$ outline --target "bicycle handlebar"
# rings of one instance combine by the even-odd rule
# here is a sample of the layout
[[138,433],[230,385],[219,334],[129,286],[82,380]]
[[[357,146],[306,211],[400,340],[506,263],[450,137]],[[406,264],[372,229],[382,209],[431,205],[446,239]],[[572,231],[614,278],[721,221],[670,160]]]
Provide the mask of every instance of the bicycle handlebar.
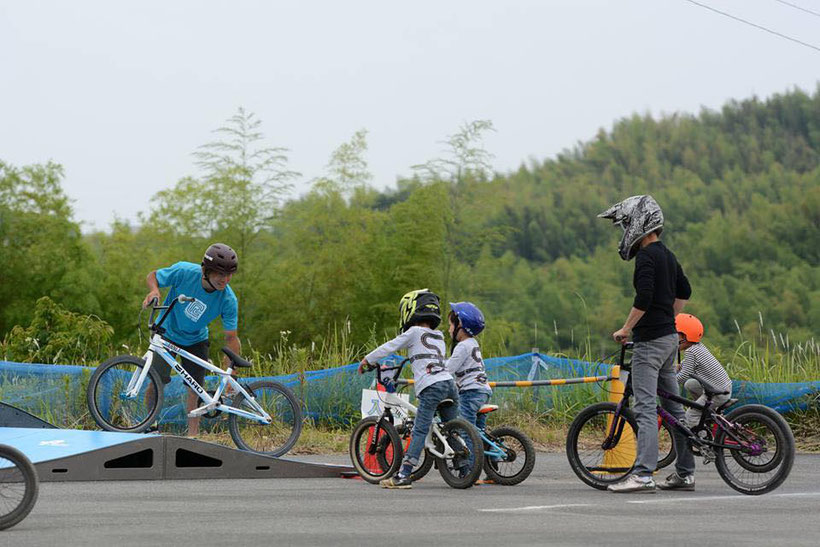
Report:
[[634,347],[634,342],[628,342],[621,345],[620,352],[619,360],[618,364],[622,370],[628,370],[631,368],[631,364],[625,364],[625,355],[627,350],[632,350]]
[[401,361],[399,365],[391,366],[382,366],[377,363],[375,364],[370,363],[366,370],[371,371],[375,369],[377,372],[377,383],[384,385],[383,372],[393,371],[398,370],[399,372],[395,374],[393,379],[391,380],[391,384],[401,373],[401,371],[406,363],[410,361],[410,359],[406,358]]
[[[189,297],[183,294],[172,300],[169,306],[158,306],[158,298],[154,297],[149,303],[152,309],[149,319],[149,329],[155,332],[162,332],[161,326],[168,316],[175,305],[178,303],[192,302],[196,300],[194,297]],[[160,321],[155,322],[155,313],[160,310],[166,310],[159,320]]]

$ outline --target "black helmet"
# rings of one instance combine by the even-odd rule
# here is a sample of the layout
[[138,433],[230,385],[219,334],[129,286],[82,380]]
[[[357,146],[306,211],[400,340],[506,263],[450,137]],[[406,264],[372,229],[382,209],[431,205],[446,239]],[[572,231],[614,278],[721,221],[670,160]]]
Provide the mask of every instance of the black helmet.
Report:
[[227,245],[220,243],[216,243],[209,246],[204,255],[202,262],[202,266],[205,271],[214,271],[226,274],[231,274],[236,272],[238,268],[238,259],[237,255],[233,249]]
[[400,327],[403,332],[407,330],[412,326],[419,322],[426,322],[430,324],[433,329],[437,328],[441,321],[440,302],[439,298],[435,293],[431,292],[427,289],[420,289],[405,294],[401,299],[399,308],[400,314]]

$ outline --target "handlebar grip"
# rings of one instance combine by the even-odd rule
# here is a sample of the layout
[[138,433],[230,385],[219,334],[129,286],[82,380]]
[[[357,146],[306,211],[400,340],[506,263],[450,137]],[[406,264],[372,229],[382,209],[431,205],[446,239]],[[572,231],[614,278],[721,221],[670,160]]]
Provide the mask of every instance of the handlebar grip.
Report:
[[192,302],[196,300],[194,297],[188,297],[184,295],[180,295],[177,300],[181,303],[188,302]]
[[158,297],[155,297],[151,299],[148,304],[153,307],[158,305],[159,301]]

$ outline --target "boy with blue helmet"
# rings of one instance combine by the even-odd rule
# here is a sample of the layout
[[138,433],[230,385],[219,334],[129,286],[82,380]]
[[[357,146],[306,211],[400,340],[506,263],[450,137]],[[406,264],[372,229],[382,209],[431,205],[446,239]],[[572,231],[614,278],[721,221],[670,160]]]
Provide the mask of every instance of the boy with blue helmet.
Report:
[[[417,412],[412,432],[412,439],[406,450],[401,467],[396,476],[381,481],[380,485],[385,488],[398,489],[413,488],[410,478],[413,468],[417,465],[438,406],[445,398],[458,402],[458,393],[453,377],[446,371],[445,360],[446,347],[443,334],[436,329],[441,321],[439,297],[426,289],[408,292],[401,299],[399,308],[401,334],[370,352],[360,363],[359,370],[360,375],[379,360],[405,348],[413,369],[415,394],[418,400]],[[454,405],[441,407],[441,419],[446,422],[458,416]]]
[[479,414],[479,409],[489,401],[492,391],[488,384],[486,373],[479,345],[475,338],[485,327],[484,317],[480,309],[470,302],[450,303],[449,330],[452,340],[451,356],[447,363],[447,371],[454,376],[459,394],[459,414],[482,431],[486,427],[486,414]]

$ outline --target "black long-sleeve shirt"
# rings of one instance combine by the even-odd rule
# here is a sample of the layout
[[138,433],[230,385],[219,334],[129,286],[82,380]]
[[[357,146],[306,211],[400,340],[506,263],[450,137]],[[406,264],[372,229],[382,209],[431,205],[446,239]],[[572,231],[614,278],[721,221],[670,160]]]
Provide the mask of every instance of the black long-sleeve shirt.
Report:
[[674,302],[676,298],[687,300],[691,295],[691,288],[689,282],[675,256],[662,242],[657,241],[642,248],[637,252],[633,282],[636,292],[633,307],[646,312],[633,328],[633,341],[649,341],[670,334],[676,334],[675,321]]

